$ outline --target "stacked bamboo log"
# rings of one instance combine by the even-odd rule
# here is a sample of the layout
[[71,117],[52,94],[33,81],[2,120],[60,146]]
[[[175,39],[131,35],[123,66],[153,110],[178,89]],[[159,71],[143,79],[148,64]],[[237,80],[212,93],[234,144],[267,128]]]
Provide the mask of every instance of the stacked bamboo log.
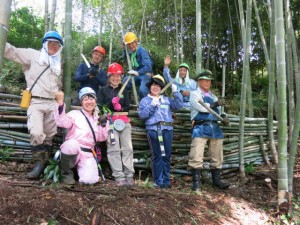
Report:
[[[26,110],[20,109],[19,104],[20,96],[8,95],[0,93],[0,148],[6,147],[10,147],[15,150],[11,157],[14,160],[30,160],[31,156],[29,140],[29,136],[26,123]],[[245,118],[244,159],[245,163],[258,164],[262,164],[269,161],[272,157],[268,147],[267,118]],[[171,163],[173,173],[190,174],[187,164],[188,162],[188,155],[191,143],[191,128],[190,113],[187,109],[173,112],[174,123],[173,121],[174,135],[172,149],[172,156]],[[134,161],[136,169],[146,169],[150,168],[151,157],[146,135],[145,127],[143,121],[139,119],[136,108],[132,108],[129,113],[132,126],[132,139],[134,151]],[[224,161],[223,168],[233,169],[239,167],[239,117],[234,115],[228,115],[231,122],[230,126],[222,127],[224,134]],[[54,150],[57,150],[62,142],[62,136],[60,128],[54,140]],[[209,168],[209,163],[206,150],[204,164],[205,168]],[[277,133],[277,122],[275,120],[273,133]]]

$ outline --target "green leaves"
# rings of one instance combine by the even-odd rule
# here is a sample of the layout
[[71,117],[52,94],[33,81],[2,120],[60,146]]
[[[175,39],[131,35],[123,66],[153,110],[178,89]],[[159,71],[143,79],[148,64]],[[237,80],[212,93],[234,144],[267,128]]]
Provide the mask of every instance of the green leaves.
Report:
[[0,149],[0,160],[3,162],[10,158],[10,156],[14,151],[11,147],[7,147],[7,146],[5,147]]
[[45,168],[44,173],[44,179],[49,180],[53,180],[54,183],[59,183],[61,179],[61,173],[60,169],[59,162],[52,159],[49,159],[49,165]]

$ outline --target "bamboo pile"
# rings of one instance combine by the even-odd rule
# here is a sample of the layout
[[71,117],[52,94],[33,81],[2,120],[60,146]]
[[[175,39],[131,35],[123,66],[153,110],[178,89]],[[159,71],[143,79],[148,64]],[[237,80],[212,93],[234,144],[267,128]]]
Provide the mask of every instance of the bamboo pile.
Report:
[[[21,160],[26,161],[31,159],[29,139],[26,122],[26,110],[20,109],[19,104],[20,100],[20,96],[9,95],[0,93],[0,149],[6,146],[15,149],[10,159],[17,160]],[[245,163],[258,164],[262,164],[268,162],[272,157],[268,147],[267,122],[267,118],[245,118],[244,158]],[[191,143],[191,129],[190,112],[186,110],[181,110],[173,113],[174,123],[173,122],[174,132],[174,136],[172,148],[172,156],[171,163],[173,173],[190,174],[187,164],[188,160],[188,155]],[[138,118],[137,110],[133,108],[129,113],[132,126],[132,139],[134,151],[134,160],[136,169],[146,169],[150,168],[150,162],[151,158],[144,125],[143,121]],[[232,125],[226,127],[222,127],[224,134],[224,161],[223,168],[230,169],[239,167],[239,146],[238,142],[239,138],[239,117],[234,115],[228,115]],[[60,128],[54,140],[54,150],[57,150],[62,142],[62,136]],[[206,156],[204,164],[205,168],[209,168],[209,162]],[[277,130],[277,122],[274,120],[274,134]]]

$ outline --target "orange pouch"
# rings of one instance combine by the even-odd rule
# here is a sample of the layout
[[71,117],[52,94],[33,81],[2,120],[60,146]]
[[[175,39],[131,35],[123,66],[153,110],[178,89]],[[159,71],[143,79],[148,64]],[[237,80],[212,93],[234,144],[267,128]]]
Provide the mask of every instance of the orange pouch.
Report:
[[22,93],[22,97],[20,105],[20,108],[24,109],[28,109],[28,108],[30,104],[32,94],[31,93],[29,90],[23,90]]

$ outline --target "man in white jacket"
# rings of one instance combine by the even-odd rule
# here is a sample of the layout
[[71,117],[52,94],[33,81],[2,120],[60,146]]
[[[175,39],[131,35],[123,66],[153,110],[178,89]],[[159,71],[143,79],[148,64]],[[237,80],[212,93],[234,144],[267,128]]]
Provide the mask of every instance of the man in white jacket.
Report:
[[61,87],[61,59],[60,54],[62,50],[63,42],[62,37],[56,31],[50,31],[44,34],[42,41],[43,46],[40,51],[29,48],[17,48],[6,42],[4,57],[9,60],[13,61],[22,65],[23,71],[25,75],[27,89],[31,91],[32,96],[29,108],[27,110],[27,124],[30,135],[30,141],[32,153],[32,160],[34,164],[33,170],[27,174],[27,178],[32,179],[39,178],[45,167],[50,154],[52,151],[52,141],[57,131],[57,127],[54,120],[55,98],[55,94]]

